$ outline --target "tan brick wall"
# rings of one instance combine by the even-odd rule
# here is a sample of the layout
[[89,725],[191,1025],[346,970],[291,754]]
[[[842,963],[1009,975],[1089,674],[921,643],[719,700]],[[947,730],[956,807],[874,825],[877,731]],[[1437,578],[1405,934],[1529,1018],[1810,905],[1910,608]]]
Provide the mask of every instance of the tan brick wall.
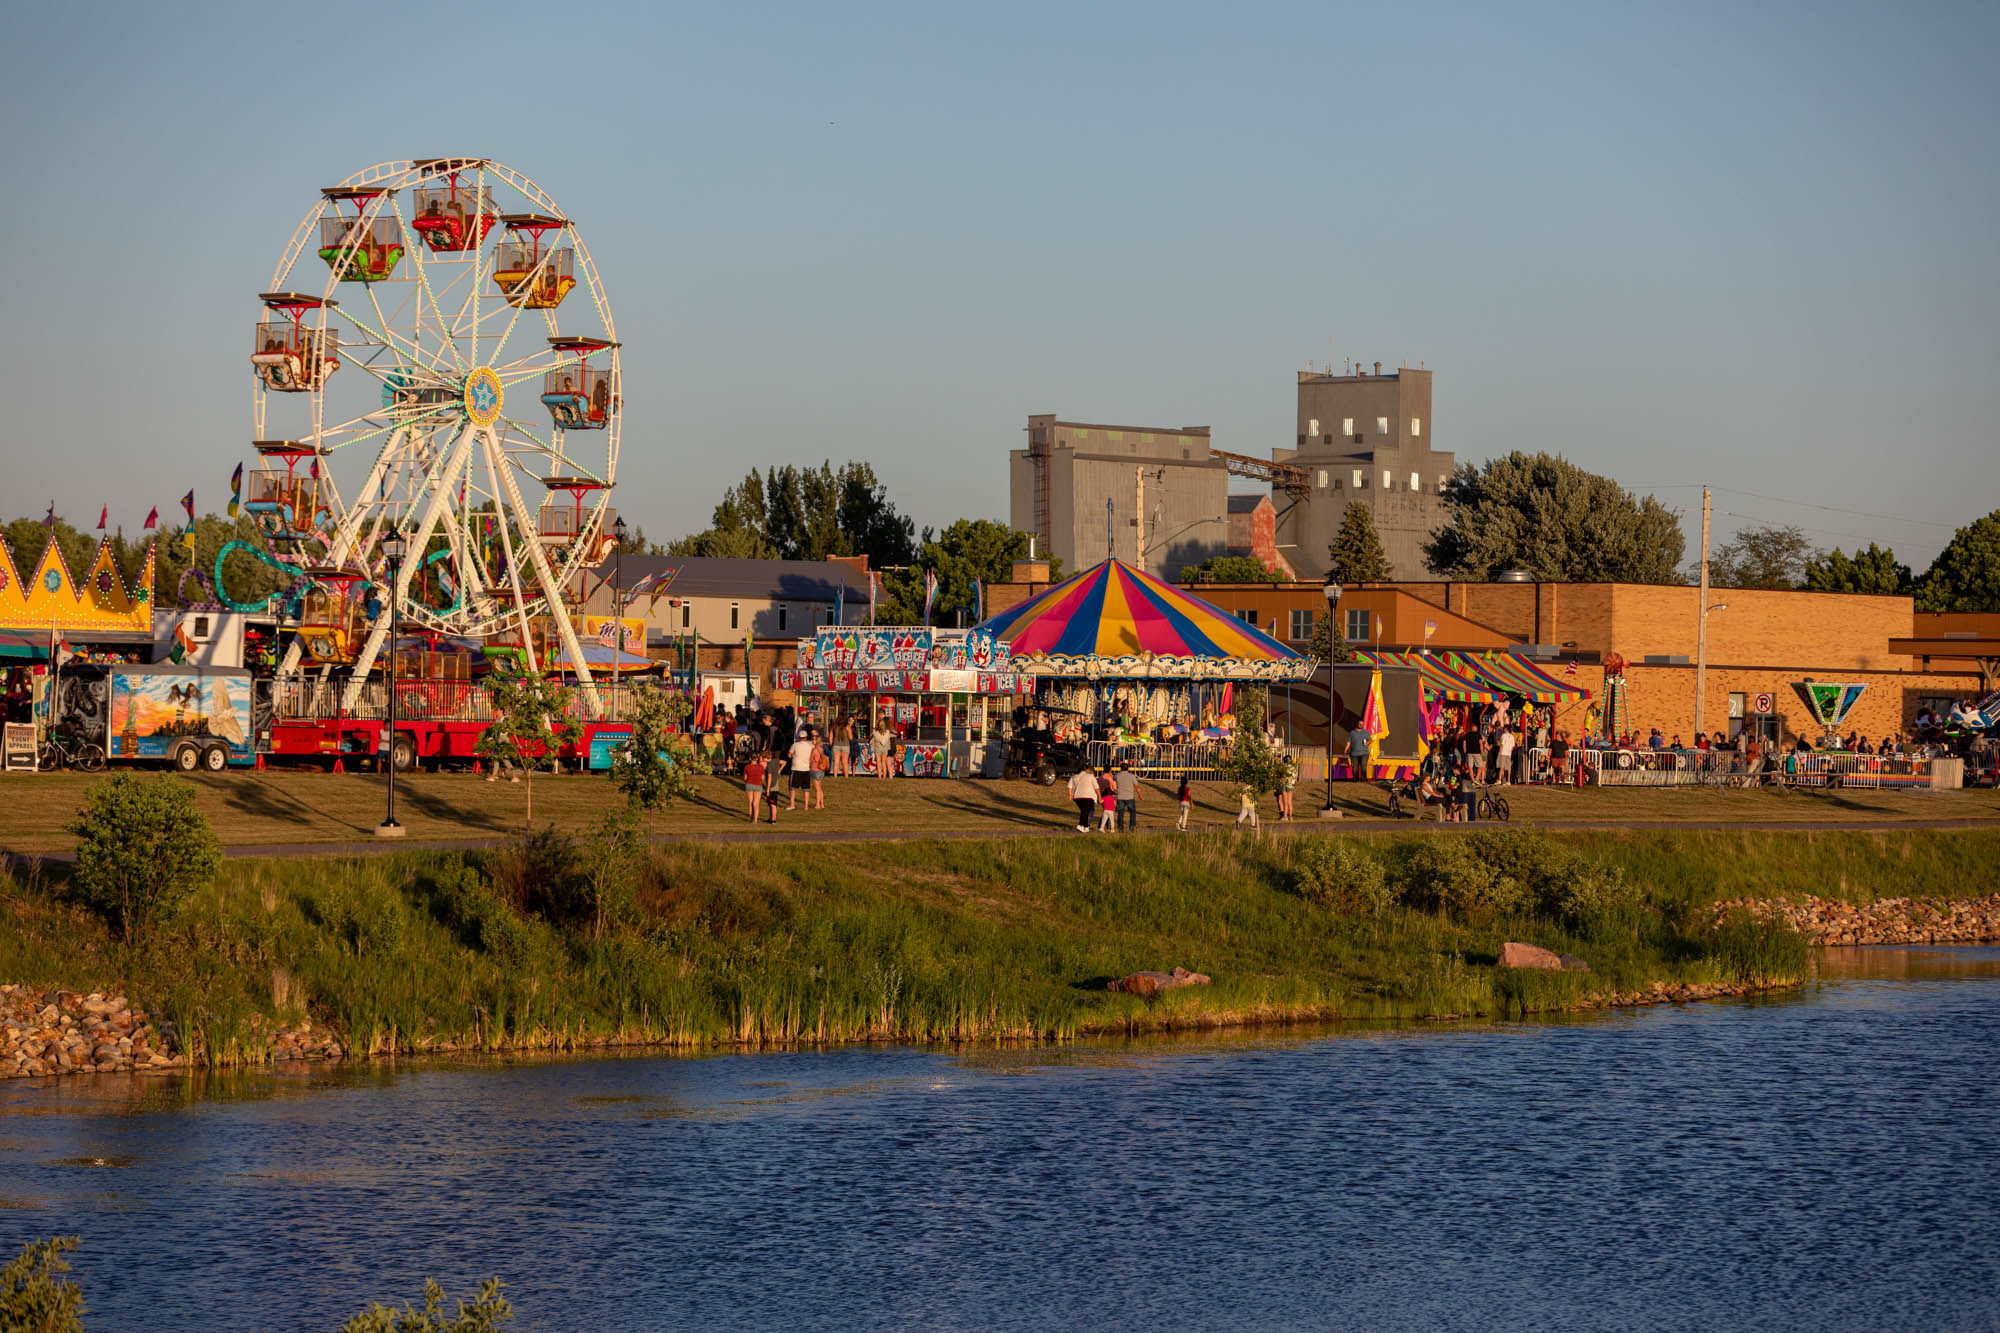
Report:
[[[1909,658],[1888,653],[1888,639],[1908,634],[1913,615],[1912,600],[1906,596],[1867,596],[1808,592],[1711,589],[1711,604],[1724,603],[1728,608],[1708,616],[1708,659],[1710,663],[1752,663],[1799,668],[1805,672],[1902,670],[1912,665]],[[1612,594],[1608,648],[1636,664],[1649,654],[1694,656],[1697,632],[1698,588],[1601,584]],[[1583,588],[1565,588],[1563,624],[1568,627],[1597,621],[1595,615],[1579,615],[1575,594]],[[1575,632],[1564,636],[1584,643]]]

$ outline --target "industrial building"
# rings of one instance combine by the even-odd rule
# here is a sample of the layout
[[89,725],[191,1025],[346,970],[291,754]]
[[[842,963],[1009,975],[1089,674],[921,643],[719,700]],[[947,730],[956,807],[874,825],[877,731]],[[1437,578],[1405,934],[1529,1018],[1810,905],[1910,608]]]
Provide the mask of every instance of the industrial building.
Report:
[[1289,565],[1306,579],[1323,577],[1330,547],[1350,503],[1366,503],[1396,579],[1422,579],[1429,575],[1421,552],[1431,533],[1448,519],[1441,492],[1455,465],[1455,455],[1433,449],[1432,372],[1404,367],[1385,372],[1377,361],[1372,371],[1356,363],[1350,373],[1300,371],[1297,382],[1297,434],[1294,448],[1273,448],[1270,480],[1278,513],[1277,546]]
[[1175,428],[1116,426],[1065,421],[1053,415],[1032,415],[1027,422],[1028,447],[1010,451],[1010,525],[1038,537],[1041,553],[1061,558],[1066,570],[1079,571],[1112,555],[1162,578],[1175,579],[1182,569],[1228,551],[1229,466],[1210,447],[1210,430],[1207,426]]

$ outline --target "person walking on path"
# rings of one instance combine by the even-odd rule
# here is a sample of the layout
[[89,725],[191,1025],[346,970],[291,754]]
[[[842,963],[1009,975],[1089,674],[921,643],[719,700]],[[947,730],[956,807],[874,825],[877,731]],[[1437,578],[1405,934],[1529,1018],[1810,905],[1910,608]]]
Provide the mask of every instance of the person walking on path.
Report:
[[814,742],[807,736],[801,733],[789,749],[789,767],[791,775],[788,811],[796,809],[796,802],[800,793],[805,792],[810,811],[812,799]]
[[1139,796],[1138,776],[1130,768],[1128,763],[1121,763],[1115,782],[1117,826],[1120,831],[1136,832],[1137,816],[1136,808]]
[[774,753],[764,757],[765,772],[764,779],[764,804],[769,823],[775,825],[777,812],[776,797],[784,765],[781,757]]
[[1068,793],[1077,809],[1077,819],[1076,832],[1089,833],[1099,797],[1097,781],[1091,769],[1085,767],[1077,770],[1068,781]]
[[1282,759],[1279,787],[1277,795],[1281,822],[1291,822],[1294,818],[1294,794],[1298,777],[1298,764],[1289,754]]
[[1361,781],[1368,779],[1370,733],[1357,724],[1350,732],[1347,742],[1348,775],[1351,780]]
[[1181,780],[1177,795],[1179,806],[1179,819],[1176,827],[1181,831],[1187,831],[1192,805],[1191,783],[1188,777],[1184,775]]
[[1098,827],[1100,832],[1111,832],[1115,830],[1117,795],[1116,781],[1107,770],[1099,770],[1098,777],[1101,815]]
[[1499,785],[1512,785],[1516,742],[1515,735],[1510,727],[1503,725],[1498,732],[1497,740],[1498,762],[1496,772],[1496,780]]
[[886,720],[878,719],[871,736],[871,743],[877,778],[886,780],[891,777],[890,757],[893,751],[893,735]]
[[744,787],[747,797],[750,822],[755,825],[759,819],[765,777],[764,762],[761,752],[753,753],[743,770]]
[[1239,826],[1248,821],[1254,833],[1259,831],[1259,825],[1256,794],[1247,784],[1239,787],[1239,814],[1236,823]]
[[812,746],[810,775],[811,781],[811,795],[814,809],[824,810],[824,781],[826,777],[829,760],[825,746],[816,733]]
[[851,776],[851,761],[849,744],[851,733],[851,719],[843,715],[836,720],[831,730],[830,741],[831,776]]

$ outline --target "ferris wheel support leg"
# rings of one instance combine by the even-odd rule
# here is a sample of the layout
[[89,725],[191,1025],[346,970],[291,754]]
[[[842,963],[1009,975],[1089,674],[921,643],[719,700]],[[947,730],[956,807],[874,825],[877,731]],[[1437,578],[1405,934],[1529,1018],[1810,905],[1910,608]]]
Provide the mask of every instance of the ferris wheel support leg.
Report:
[[[413,532],[405,534],[410,554],[398,569],[390,595],[398,605],[407,600],[408,588],[422,561],[422,556],[452,491],[449,481],[456,474],[469,450],[474,428],[468,425],[460,434],[447,460],[430,472],[426,479],[429,496],[421,519]],[[378,615],[354,664],[352,676],[343,695],[342,710],[351,712],[357,703],[367,677],[389,631],[390,618]]]
[[[516,616],[523,648],[530,670],[539,671],[527,609],[527,604],[520,581],[518,565],[506,514],[498,512],[496,525],[500,536],[508,581],[513,596]],[[499,487],[503,485],[507,466],[494,436],[489,433],[482,438],[482,446],[488,463],[489,473]],[[529,538],[524,533],[524,544]]]
[[[329,544],[326,559],[329,565],[337,567],[344,565],[355,546],[356,535],[366,516],[365,507],[358,505],[346,511]],[[384,476],[403,436],[405,430],[400,427],[391,433],[377,457],[359,494],[363,497],[378,493]],[[295,636],[287,648],[278,668],[279,676],[288,676],[297,671],[302,654],[301,641]]]
[[582,648],[563,603],[560,587],[548,563],[539,540],[534,534],[539,531],[537,517],[526,508],[511,468],[503,468],[500,476],[523,534],[523,544],[537,573],[537,578],[548,605],[549,614],[556,624],[561,641],[577,676],[591,719],[601,719],[604,715],[604,706],[584,658]]

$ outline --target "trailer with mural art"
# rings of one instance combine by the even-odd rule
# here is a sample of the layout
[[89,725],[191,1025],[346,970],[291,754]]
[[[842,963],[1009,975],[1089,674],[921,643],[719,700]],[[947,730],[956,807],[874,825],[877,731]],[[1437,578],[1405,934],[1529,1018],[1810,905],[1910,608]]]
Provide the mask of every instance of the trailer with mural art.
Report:
[[259,734],[251,673],[237,669],[159,664],[65,667],[57,685],[53,720],[57,733],[101,748],[108,761],[163,765],[185,772],[219,772],[228,767],[255,764]]

